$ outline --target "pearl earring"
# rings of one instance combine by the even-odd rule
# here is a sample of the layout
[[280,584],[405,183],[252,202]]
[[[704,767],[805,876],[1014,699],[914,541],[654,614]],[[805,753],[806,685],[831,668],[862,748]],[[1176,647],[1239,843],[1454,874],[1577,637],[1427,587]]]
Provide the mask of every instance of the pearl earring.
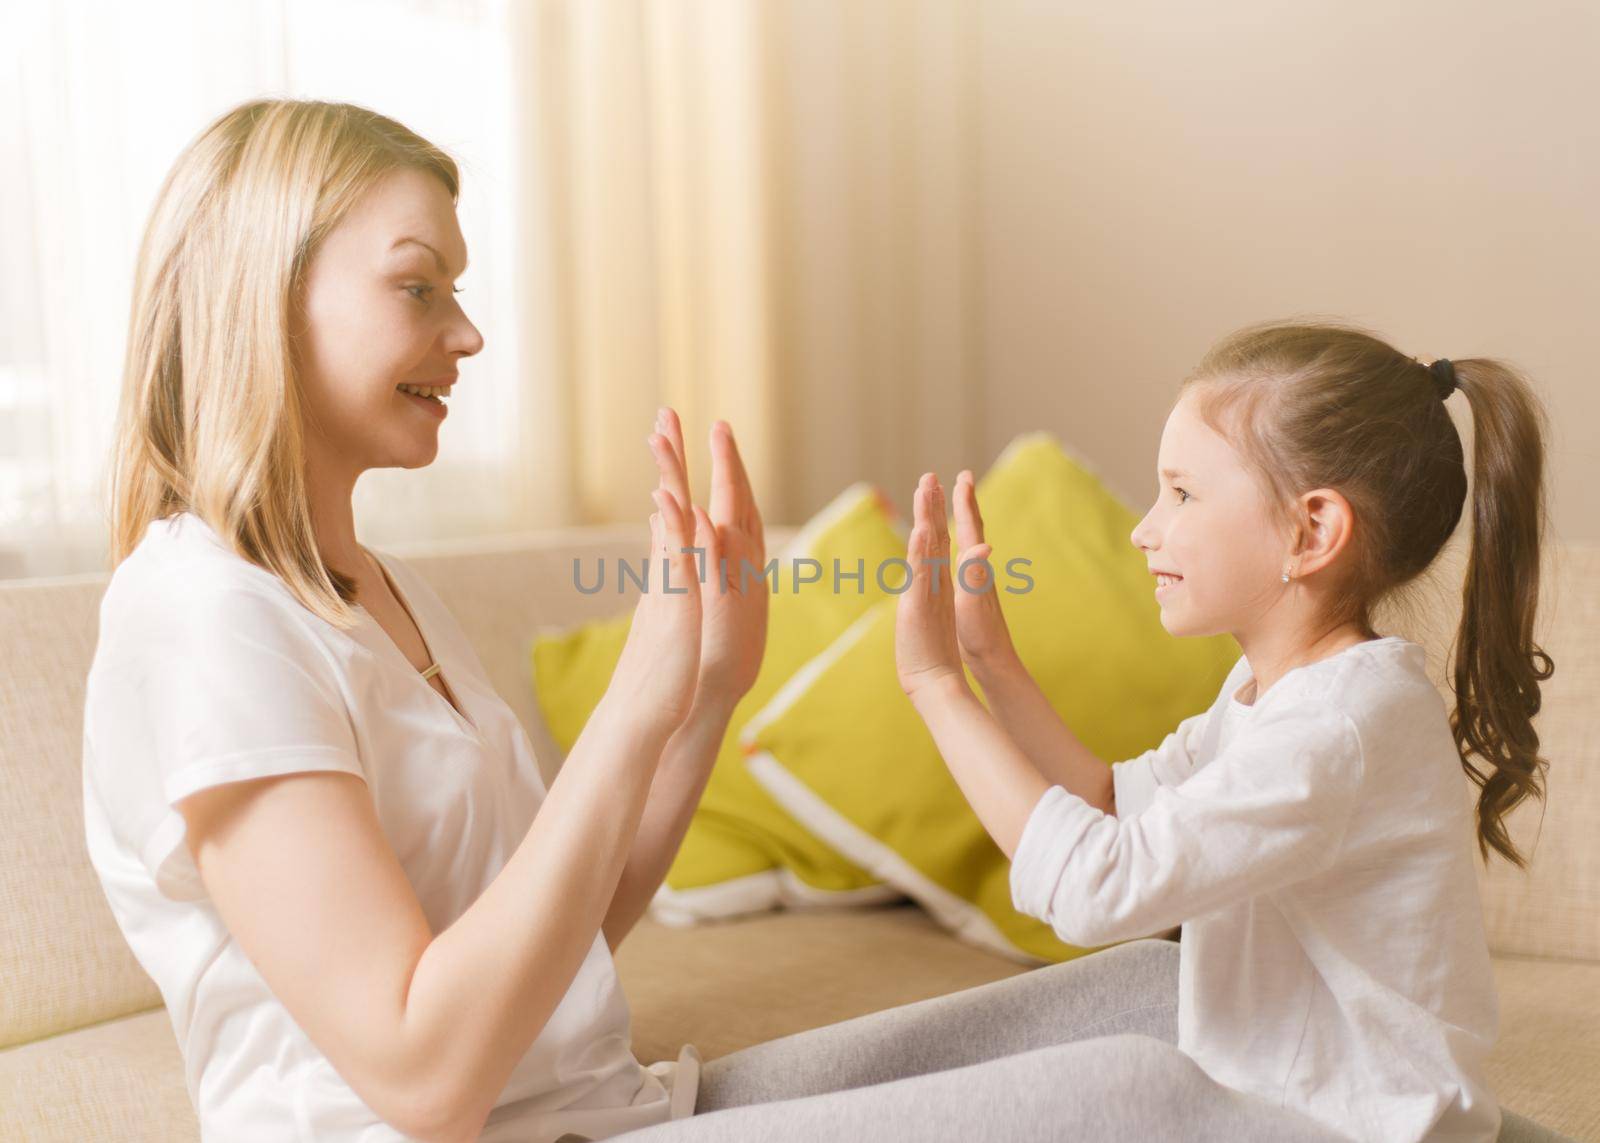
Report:
[[1281,581],[1286,584],[1290,581],[1290,576],[1287,572],[1283,572],[1281,576]]

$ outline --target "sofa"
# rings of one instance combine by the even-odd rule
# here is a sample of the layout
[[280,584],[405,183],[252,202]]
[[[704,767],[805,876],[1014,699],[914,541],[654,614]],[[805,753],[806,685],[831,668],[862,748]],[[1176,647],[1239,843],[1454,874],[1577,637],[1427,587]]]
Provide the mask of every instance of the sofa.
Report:
[[[175,1040],[161,997],[123,942],[83,849],[80,758],[82,705],[106,575],[0,583],[0,916],[0,1139],[81,1143],[193,1140],[198,1133]],[[1502,1139],[1600,1138],[1600,546],[1564,548],[1550,565],[1551,604],[1541,625],[1556,666],[1538,722],[1550,765],[1548,803],[1523,807],[1513,818],[1513,835],[1533,856],[1526,873],[1497,862],[1480,876],[1501,1007],[1501,1036],[1491,1062],[1490,1080],[1508,1114]],[[644,918],[617,952],[632,1013],[635,1051],[644,1062],[673,1057],[689,1041],[709,1059],[767,1039],[1028,971],[1028,967],[959,942],[909,902],[865,908],[774,913],[684,929]],[[604,616],[627,603],[609,592],[586,596],[571,589],[572,559],[637,557],[640,529],[599,527],[552,531],[492,541],[392,547],[432,583],[469,634],[499,691],[524,722],[550,781],[561,760],[539,718],[530,683],[529,648],[535,631]],[[1406,616],[1437,667],[1449,642],[1448,620]],[[769,546],[777,551],[789,530],[769,529]]]

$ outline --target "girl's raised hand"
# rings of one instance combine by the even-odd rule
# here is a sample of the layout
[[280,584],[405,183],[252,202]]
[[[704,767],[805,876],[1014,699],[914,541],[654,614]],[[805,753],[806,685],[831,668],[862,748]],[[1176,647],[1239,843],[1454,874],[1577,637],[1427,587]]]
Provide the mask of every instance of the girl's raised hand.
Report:
[[[695,546],[702,550],[702,642],[698,684],[701,697],[730,707],[754,685],[765,650],[769,594],[767,578],[762,574],[766,561],[764,526],[730,425],[720,420],[711,427],[712,477],[710,511],[694,505]],[[652,444],[664,485],[690,505],[682,429],[675,410],[664,408],[659,412]]]
[[984,671],[1009,663],[1017,655],[1002,610],[992,568],[987,562],[992,555],[992,546],[985,541],[983,523],[976,496],[974,479],[971,470],[963,470],[957,478],[954,490],[957,543],[960,553],[956,558],[957,575],[961,577],[963,589],[957,591],[954,603],[956,627],[962,656],[982,681]]
[[[659,733],[670,735],[688,716],[695,698],[701,659],[701,594],[696,581],[698,569],[692,548],[695,544],[694,516],[670,489],[665,474],[661,486],[651,493],[658,510],[650,516],[651,542],[646,587],[636,606],[626,642],[605,696],[616,701],[621,709]],[[680,468],[681,487],[688,487]]]
[[913,501],[913,525],[908,542],[907,560],[913,571],[910,585],[898,596],[895,635],[896,664],[899,680],[905,693],[912,697],[952,676],[963,686],[965,682],[956,631],[954,593],[950,565],[950,544],[943,491],[935,474],[927,473],[919,481]]

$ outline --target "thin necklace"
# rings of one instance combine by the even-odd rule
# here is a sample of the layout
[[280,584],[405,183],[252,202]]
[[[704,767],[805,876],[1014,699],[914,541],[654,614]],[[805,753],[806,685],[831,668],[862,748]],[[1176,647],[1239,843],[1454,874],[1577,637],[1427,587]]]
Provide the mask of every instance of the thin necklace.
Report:
[[[370,565],[380,573],[388,589],[406,613],[408,618],[417,628],[420,636],[420,626],[410,614],[397,589],[393,584],[386,569],[362,546],[363,553],[368,559]],[[430,680],[442,670],[442,664],[435,659],[429,666],[421,671],[421,678],[425,681]]]

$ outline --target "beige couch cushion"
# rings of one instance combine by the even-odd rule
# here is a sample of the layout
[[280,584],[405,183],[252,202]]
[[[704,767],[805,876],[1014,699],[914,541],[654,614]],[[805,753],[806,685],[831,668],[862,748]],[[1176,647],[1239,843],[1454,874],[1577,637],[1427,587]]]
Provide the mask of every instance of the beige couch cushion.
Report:
[[182,1060],[165,1007],[155,1009],[0,1052],[0,1138],[31,1143],[174,1143],[199,1139],[197,1120],[185,1084]]
[[95,643],[104,576],[21,587],[0,586],[0,625],[8,664],[0,678],[0,880],[0,1048],[144,1009],[161,1002],[159,993],[133,957],[114,922],[84,847],[81,769],[82,713],[86,678]]

